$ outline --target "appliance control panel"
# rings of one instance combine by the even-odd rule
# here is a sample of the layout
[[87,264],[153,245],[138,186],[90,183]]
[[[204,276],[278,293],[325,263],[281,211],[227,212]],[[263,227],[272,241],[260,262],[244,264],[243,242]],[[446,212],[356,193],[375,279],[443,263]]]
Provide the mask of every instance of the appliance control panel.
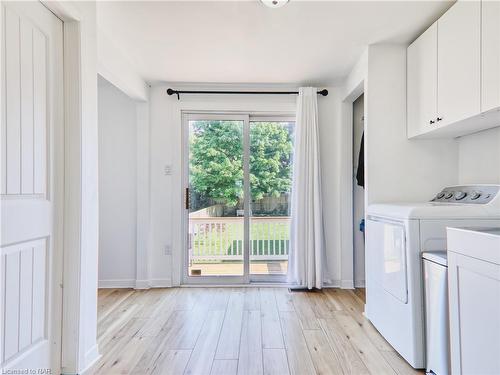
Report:
[[499,193],[500,185],[466,185],[462,186],[457,186],[447,187],[440,191],[430,202],[449,203],[472,204],[486,204],[493,200]]

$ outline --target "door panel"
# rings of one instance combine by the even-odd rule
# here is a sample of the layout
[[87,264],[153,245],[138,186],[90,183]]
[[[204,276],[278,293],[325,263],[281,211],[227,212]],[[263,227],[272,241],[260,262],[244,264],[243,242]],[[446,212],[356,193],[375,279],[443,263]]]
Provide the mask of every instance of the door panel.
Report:
[[3,2],[2,7],[2,22],[5,27],[2,42],[3,70],[1,139],[3,151],[1,169],[1,207],[2,215],[1,238],[1,265],[2,279],[0,319],[2,323],[2,333],[1,368],[6,369],[51,369],[55,373],[59,371],[58,360],[52,362],[52,346],[60,341],[60,329],[54,321],[60,324],[60,295],[61,269],[54,264],[61,261],[55,255],[55,246],[60,240],[60,232],[55,233],[54,223],[56,214],[60,221],[62,196],[55,196],[54,191],[62,192],[62,168],[57,170],[54,155],[62,146],[62,63],[62,22],[39,2]]
[[437,108],[437,42],[438,36],[437,23],[434,23],[413,43],[408,47],[407,54],[408,85],[407,89],[408,123],[408,136],[410,137],[418,135],[430,130],[436,126]]
[[271,281],[286,277],[288,267],[288,257],[290,245],[290,200],[292,181],[292,167],[293,145],[294,121],[280,121],[269,117],[269,119],[250,120],[250,154],[249,161],[251,202],[249,235],[250,267],[250,274],[252,278],[261,281]]
[[47,243],[45,239],[25,242],[3,248],[3,264],[6,283],[4,292],[5,300],[4,318],[5,330],[5,349],[2,362],[11,360],[14,355],[27,349],[32,345],[45,338],[47,329],[46,320],[46,300],[47,294],[46,265]]
[[189,133],[189,193],[188,254],[188,276],[193,277],[216,276],[244,276],[245,233],[244,156],[244,120],[227,120],[215,118],[206,120],[202,118],[188,121]]
[[449,251],[448,256],[449,303],[450,315],[450,340],[451,374],[500,374],[500,359],[498,355],[500,346],[500,293],[500,265]]
[[459,1],[452,6],[438,21],[438,117],[442,119],[438,125],[441,126],[468,118],[480,112],[480,76],[481,12],[481,3],[477,1]]
[[481,111],[487,111],[495,108],[500,107],[500,1],[481,1],[482,19],[481,25],[482,27],[481,40],[482,46],[481,50],[482,56],[481,60],[482,64],[481,70],[482,74],[482,80]]

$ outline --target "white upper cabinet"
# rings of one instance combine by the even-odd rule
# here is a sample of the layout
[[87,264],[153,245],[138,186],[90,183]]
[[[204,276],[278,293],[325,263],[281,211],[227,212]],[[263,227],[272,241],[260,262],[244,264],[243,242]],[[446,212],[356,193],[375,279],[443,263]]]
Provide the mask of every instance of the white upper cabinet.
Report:
[[408,47],[407,54],[407,70],[408,74],[407,85],[408,121],[408,136],[411,137],[419,135],[433,129],[436,125],[437,107],[437,23],[434,23],[431,27],[424,32],[413,44]]
[[409,138],[450,138],[464,135],[500,125],[500,1],[467,1],[463,0],[456,3],[435,23],[408,47],[407,54],[407,132]]
[[438,115],[437,120],[440,127],[475,115],[480,112],[481,75],[481,3],[477,1],[460,1],[450,8],[438,21],[438,103]]
[[500,107],[500,1],[484,1],[482,4],[482,91],[482,100],[481,111],[485,112]]

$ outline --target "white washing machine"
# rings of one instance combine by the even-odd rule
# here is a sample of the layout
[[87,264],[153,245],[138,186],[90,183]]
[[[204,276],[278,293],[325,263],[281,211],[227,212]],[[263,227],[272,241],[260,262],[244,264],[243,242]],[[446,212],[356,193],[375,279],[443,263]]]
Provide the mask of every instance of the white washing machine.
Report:
[[421,252],[446,249],[446,227],[500,227],[500,185],[449,186],[440,192],[430,202],[416,203],[372,204],[367,209],[365,260],[366,264],[366,316],[391,345],[415,368],[425,368],[425,355],[423,281]]

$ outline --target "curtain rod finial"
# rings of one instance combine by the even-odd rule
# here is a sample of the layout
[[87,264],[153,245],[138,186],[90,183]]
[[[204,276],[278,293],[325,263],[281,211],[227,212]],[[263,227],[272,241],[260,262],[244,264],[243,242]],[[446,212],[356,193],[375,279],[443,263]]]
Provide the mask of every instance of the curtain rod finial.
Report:
[[318,94],[321,94],[322,96],[326,96],[328,95],[328,91],[327,89],[323,89],[323,90],[318,91]]
[[167,89],[167,94],[170,96],[174,94],[178,94],[177,95],[178,100],[180,100],[179,92],[176,90],[174,90],[170,88]]

